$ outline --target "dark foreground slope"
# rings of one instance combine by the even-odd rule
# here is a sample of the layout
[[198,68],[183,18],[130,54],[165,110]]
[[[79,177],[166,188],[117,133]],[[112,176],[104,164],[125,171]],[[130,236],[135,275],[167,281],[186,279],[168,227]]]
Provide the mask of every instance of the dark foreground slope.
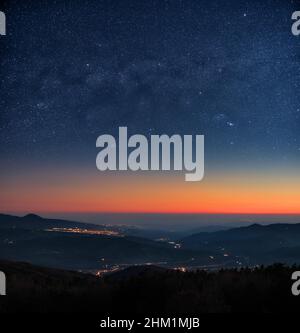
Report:
[[102,278],[74,272],[43,268],[27,264],[1,261],[0,268],[7,276],[7,296],[0,296],[0,312],[30,312],[34,311],[43,312],[96,312],[106,316],[118,313],[174,315],[179,314],[197,314],[209,312],[285,312],[300,311],[300,297],[291,296],[291,273],[297,269],[296,267],[289,268],[281,265],[275,265],[265,268],[234,270],[227,270],[209,273],[202,271],[184,273],[172,270],[157,269],[156,267],[133,267],[119,273]]

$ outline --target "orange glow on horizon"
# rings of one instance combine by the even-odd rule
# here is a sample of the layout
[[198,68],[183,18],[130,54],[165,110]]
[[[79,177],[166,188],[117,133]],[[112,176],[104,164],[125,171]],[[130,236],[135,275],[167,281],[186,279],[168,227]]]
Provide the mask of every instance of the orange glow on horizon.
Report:
[[102,212],[117,213],[162,213],[189,214],[196,213],[219,214],[300,214],[300,178],[290,175],[284,178],[278,178],[275,174],[259,175],[232,174],[223,175],[219,174],[205,178],[203,182],[185,182],[182,177],[177,176],[129,174],[109,174],[105,176],[87,175],[74,172],[65,174],[49,173],[45,174],[35,173],[24,175],[5,181],[0,196],[0,212],[18,212],[55,213],[59,212],[98,213]]

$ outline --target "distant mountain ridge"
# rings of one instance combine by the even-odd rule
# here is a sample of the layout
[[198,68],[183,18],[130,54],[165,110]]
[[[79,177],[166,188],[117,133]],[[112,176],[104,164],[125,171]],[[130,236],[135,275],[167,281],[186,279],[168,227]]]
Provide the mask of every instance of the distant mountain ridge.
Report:
[[[300,224],[271,224],[267,225],[253,224],[246,226],[217,231],[196,233],[172,242],[165,238],[152,238],[156,232],[139,229],[128,229],[124,227],[92,224],[56,219],[47,219],[34,214],[28,214],[22,217],[0,214],[0,258],[12,260],[26,261],[40,265],[70,269],[94,269],[117,265],[151,264],[169,267],[183,266],[192,267],[209,267],[216,269],[224,266],[231,267],[273,263],[280,262],[289,264],[300,263]],[[114,231],[117,235],[113,235],[110,231]],[[92,234],[83,230],[92,231]],[[148,233],[152,237],[147,237]]]
[[90,224],[82,222],[77,222],[60,219],[54,219],[44,218],[35,214],[31,213],[22,217],[4,214],[0,214],[0,228],[7,228],[5,227],[11,228],[13,222],[15,228],[19,227],[25,229],[41,229],[58,227],[65,228],[73,228],[71,227],[85,228],[102,229],[104,226],[94,224]]
[[[179,262],[191,260],[196,255],[199,260],[204,264],[207,256],[195,251],[176,249],[173,243],[158,241],[143,237],[125,234],[121,232],[116,236],[106,232],[112,230],[118,230],[118,227],[112,227],[104,225],[98,225],[54,219],[46,219],[34,214],[29,214],[23,217],[19,217],[1,214],[0,217],[0,258],[5,259],[23,261],[45,266],[69,269],[80,269],[89,270],[100,269],[107,266],[154,263]],[[86,233],[85,230],[76,230],[76,228],[97,231],[106,231],[102,233]],[[70,229],[72,230],[64,230],[64,228]]]
[[300,262],[300,253],[298,250],[300,247],[300,223],[295,224],[273,224],[267,225],[253,224],[248,226],[229,229],[229,230],[206,233],[198,233],[184,238],[180,241],[183,248],[197,250],[214,250],[218,249],[219,253],[223,253],[230,256],[245,257],[249,258],[249,263],[259,263],[281,261],[289,263]]
[[119,225],[99,224],[76,221],[70,220],[50,218],[45,218],[35,214],[31,213],[24,216],[17,216],[5,214],[0,214],[0,228],[12,228],[10,227],[19,228],[33,230],[43,230],[49,228],[83,228],[97,230],[106,230],[108,229],[121,232],[126,235],[153,239],[162,238],[172,238],[172,240],[176,240],[179,236],[181,237],[188,233],[178,233],[171,231],[152,229],[140,228],[136,226],[130,225]]

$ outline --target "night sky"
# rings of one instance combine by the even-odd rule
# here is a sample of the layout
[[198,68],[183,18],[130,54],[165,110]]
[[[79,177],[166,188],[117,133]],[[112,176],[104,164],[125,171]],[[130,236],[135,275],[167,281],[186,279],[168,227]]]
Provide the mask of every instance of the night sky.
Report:
[[[1,181],[3,185],[1,211],[11,212],[38,211],[176,211],[178,201],[184,203],[180,212],[300,212],[299,204],[300,122],[300,38],[291,34],[291,14],[300,8],[300,3],[294,0],[210,1],[75,1],[8,1],[1,8],[7,15],[7,36],[0,36],[1,55],[0,126],[0,141]],[[128,126],[129,134],[205,134],[205,180],[197,184],[185,184],[182,176],[178,178],[164,174],[103,174],[96,170],[95,161],[97,151],[95,144],[97,136],[107,133],[117,135],[118,126]],[[246,191],[251,198],[271,196],[270,202],[263,207],[247,199]],[[223,198],[228,198],[228,185],[232,202],[224,203]],[[153,201],[159,188],[161,201]],[[133,201],[124,200],[130,191]],[[242,202],[236,200],[241,194],[245,196]],[[145,201],[136,201],[141,196]]]

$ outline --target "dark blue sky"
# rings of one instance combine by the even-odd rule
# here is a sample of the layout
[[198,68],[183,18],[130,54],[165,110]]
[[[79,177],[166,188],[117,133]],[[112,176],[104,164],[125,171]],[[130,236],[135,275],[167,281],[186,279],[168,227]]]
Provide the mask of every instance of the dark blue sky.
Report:
[[111,1],[7,1],[3,8],[7,16],[7,36],[0,38],[1,52],[0,130],[1,160],[8,165],[21,162],[24,166],[51,162],[94,165],[96,153],[95,142],[98,135],[105,133],[116,134],[119,126],[128,126],[130,132],[149,135],[166,133],[204,134],[206,138],[206,162],[212,166],[237,162],[244,168],[253,162],[264,165],[284,163],[294,165],[300,160],[300,99],[299,95],[300,73],[300,39],[291,34],[291,13],[300,7],[300,2],[283,0],[247,1]]

